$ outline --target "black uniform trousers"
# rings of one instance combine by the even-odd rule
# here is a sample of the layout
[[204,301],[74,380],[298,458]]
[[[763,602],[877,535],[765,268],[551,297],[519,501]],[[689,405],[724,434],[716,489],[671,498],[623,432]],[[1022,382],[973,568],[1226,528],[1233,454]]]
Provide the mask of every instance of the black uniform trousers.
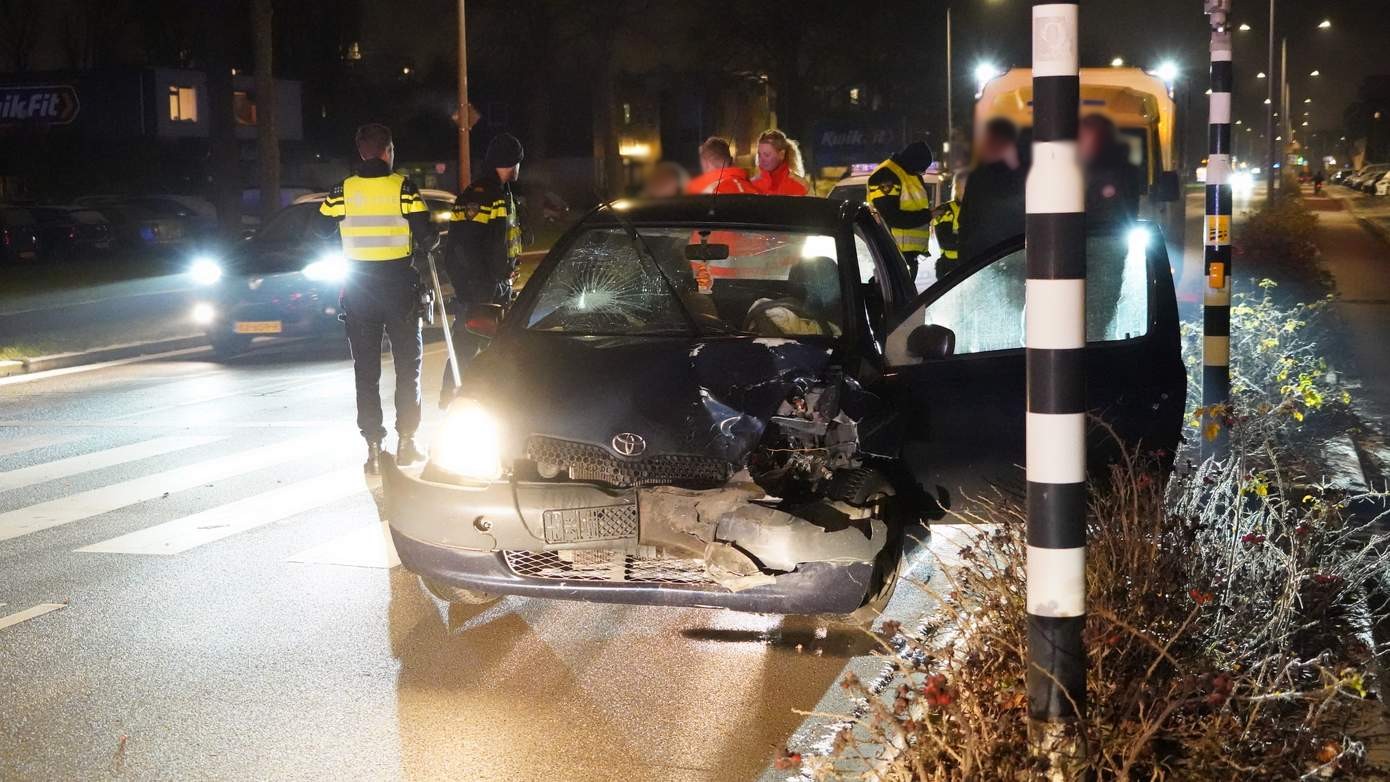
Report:
[[383,332],[389,338],[395,374],[395,429],[400,437],[412,436],[418,428],[421,418],[422,331],[418,305],[419,276],[408,258],[394,261],[351,262],[351,271],[344,289],[343,302],[348,340],[354,364],[358,426],[364,438],[378,443],[386,436],[379,389]]

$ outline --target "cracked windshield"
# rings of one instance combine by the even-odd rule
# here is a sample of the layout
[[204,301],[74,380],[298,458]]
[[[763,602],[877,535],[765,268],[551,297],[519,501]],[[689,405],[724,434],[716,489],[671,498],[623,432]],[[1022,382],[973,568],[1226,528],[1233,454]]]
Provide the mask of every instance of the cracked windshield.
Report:
[[636,239],[629,230],[617,227],[589,230],[579,236],[540,283],[540,292],[526,322],[530,330],[592,335],[645,335],[747,333],[765,337],[834,336],[841,332],[840,288],[834,238],[825,235],[720,227],[716,230],[687,226],[659,227],[641,226]]

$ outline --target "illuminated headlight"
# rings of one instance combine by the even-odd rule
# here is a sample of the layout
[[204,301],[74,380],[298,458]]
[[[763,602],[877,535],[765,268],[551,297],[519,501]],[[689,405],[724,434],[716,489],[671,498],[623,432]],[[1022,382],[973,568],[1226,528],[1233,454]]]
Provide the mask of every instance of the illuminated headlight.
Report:
[[442,430],[433,443],[430,458],[433,465],[449,473],[468,479],[480,481],[494,481],[502,477],[501,444],[501,428],[497,419],[475,400],[459,398],[450,405]]
[[347,262],[340,254],[327,254],[314,261],[303,269],[303,273],[306,278],[316,281],[330,281],[335,282],[344,280],[348,276],[349,267]]
[[1130,230],[1127,237],[1127,251],[1129,257],[1142,257],[1146,256],[1148,247],[1152,236],[1149,229],[1141,227],[1137,227]]
[[1231,174],[1230,182],[1233,192],[1238,195],[1247,196],[1253,192],[1254,184],[1253,176],[1249,172],[1243,171]]
[[221,265],[211,258],[206,256],[201,256],[194,259],[188,270],[189,277],[197,284],[205,286],[214,284],[220,279],[223,273]]
[[190,314],[190,318],[195,324],[202,325],[209,325],[216,319],[216,310],[212,305],[206,302],[198,302],[193,307]]

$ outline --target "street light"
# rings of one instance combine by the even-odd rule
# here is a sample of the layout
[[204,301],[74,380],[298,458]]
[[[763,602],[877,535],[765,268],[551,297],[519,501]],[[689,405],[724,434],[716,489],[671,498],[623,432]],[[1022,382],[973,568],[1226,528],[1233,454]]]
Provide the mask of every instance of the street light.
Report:
[[1311,71],[1309,75],[1311,77],[1318,77],[1322,74],[1320,74],[1320,70],[1314,69],[1316,70]]
[[1239,31],[1246,32],[1252,30],[1251,26],[1247,23],[1241,23],[1238,28]]
[[1110,65],[1117,68],[1124,66],[1124,61],[1122,57],[1117,56],[1112,59]]
[[1267,78],[1267,74],[1262,71],[1257,73],[1256,78],[1259,79],[1263,79]]
[[1332,26],[1330,19],[1324,19],[1316,26],[1320,29],[1330,29]]

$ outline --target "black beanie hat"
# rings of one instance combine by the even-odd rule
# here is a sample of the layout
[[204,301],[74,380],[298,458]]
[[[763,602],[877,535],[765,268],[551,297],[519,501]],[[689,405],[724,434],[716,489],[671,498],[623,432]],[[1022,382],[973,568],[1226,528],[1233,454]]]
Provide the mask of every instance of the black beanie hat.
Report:
[[918,140],[909,144],[893,157],[907,171],[911,173],[919,173],[924,171],[932,165],[934,157],[930,147],[925,143]]
[[510,168],[520,163],[524,157],[524,151],[522,145],[516,137],[508,133],[503,132],[493,138],[488,145],[485,154],[484,163],[487,168]]

